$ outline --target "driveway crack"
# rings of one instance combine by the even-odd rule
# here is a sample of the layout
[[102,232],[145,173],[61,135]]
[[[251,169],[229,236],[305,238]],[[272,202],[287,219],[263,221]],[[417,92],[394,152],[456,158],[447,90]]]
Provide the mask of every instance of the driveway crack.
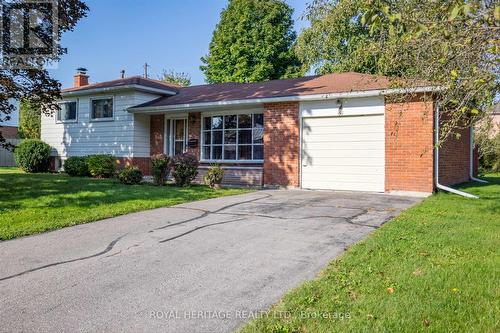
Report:
[[[265,194],[264,196],[245,201],[239,202],[232,204],[224,206],[214,211],[210,211],[197,208],[185,207],[170,207],[172,208],[190,210],[203,212],[200,216],[177,222],[168,224],[154,229],[149,232],[153,232],[156,230],[160,230],[168,228],[174,226],[187,223],[201,219],[211,214],[217,214],[223,210],[237,206],[242,204],[254,202],[263,199],[271,197],[271,194]],[[236,214],[231,214],[234,215]]]
[[116,244],[127,234],[125,234],[111,241],[106,248],[102,251],[95,254],[83,257],[73,259],[69,260],[61,261],[45,265],[34,268],[12,275],[6,277],[0,278],[0,281],[2,281],[10,279],[29,273],[47,268],[74,262],[81,261],[101,256],[111,251]]
[[244,218],[238,218],[240,219],[235,219],[227,221],[214,223],[204,225],[197,227],[194,228],[190,230],[175,236],[159,241],[159,243],[163,243],[174,240],[194,232],[198,230],[212,226],[221,225],[235,222],[240,221],[246,219]]

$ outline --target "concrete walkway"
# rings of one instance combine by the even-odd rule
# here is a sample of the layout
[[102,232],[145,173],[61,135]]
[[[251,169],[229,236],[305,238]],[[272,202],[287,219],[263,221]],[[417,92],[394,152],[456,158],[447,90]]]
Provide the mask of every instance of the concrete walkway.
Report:
[[7,332],[231,332],[239,327],[256,311],[264,310],[277,301],[287,291],[305,280],[314,278],[317,273],[351,244],[362,239],[380,225],[421,199],[375,194],[291,190],[287,191],[265,191],[186,204],[127,215],[38,235],[0,243],[0,332]]

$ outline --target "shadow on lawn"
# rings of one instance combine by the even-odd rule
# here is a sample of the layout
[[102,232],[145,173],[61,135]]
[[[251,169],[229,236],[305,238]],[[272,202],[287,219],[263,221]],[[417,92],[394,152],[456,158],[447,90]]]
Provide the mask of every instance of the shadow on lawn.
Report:
[[484,176],[483,176],[479,178],[488,181],[488,183],[470,182],[464,183],[459,185],[460,189],[478,188],[482,188],[492,186],[500,185],[500,174],[491,174]]
[[170,200],[174,203],[198,198],[214,191],[204,186],[194,186],[187,188],[182,188],[171,186],[159,187],[148,185],[124,185],[113,179],[97,179],[73,177],[51,174],[0,174],[0,211],[33,207],[41,208],[48,207],[54,208],[66,206],[91,207],[106,204],[112,204],[130,200]]

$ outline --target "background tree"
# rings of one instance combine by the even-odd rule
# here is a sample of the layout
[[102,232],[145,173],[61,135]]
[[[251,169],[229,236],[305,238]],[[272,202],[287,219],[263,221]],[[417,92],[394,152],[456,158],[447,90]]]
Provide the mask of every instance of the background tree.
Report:
[[170,83],[184,87],[190,86],[191,84],[191,79],[190,75],[184,72],[176,72],[172,70],[163,70],[162,74],[160,75],[159,79],[165,82]]
[[204,64],[200,67],[204,74],[208,83],[234,82],[251,82],[301,76],[303,73],[301,64],[295,54],[294,49],[296,34],[293,29],[292,10],[283,0],[230,0],[228,6],[222,11],[220,20],[213,34],[212,40],[209,46],[209,54],[201,59]]
[[[307,15],[312,25],[299,39],[298,53],[308,66],[322,72],[349,70],[395,76],[392,82],[394,86],[414,87],[424,80],[442,88],[436,94],[443,112],[442,139],[451,134],[459,135],[459,129],[466,127],[484,116],[498,94],[499,80],[499,35],[500,8],[498,1],[478,0],[429,1],[413,0],[338,0],[334,1],[316,0],[309,8]],[[415,94],[410,92],[400,98],[408,98]]]
[[25,139],[40,139],[41,115],[40,108],[36,108],[32,106],[28,99],[23,99],[20,104],[19,115],[19,134],[20,138]]
[[296,53],[307,69],[313,70],[318,74],[352,71],[371,74],[381,74],[381,70],[377,66],[376,56],[366,51],[366,45],[377,37],[370,36],[368,28],[359,21],[364,11],[363,1],[357,0],[338,0],[334,1],[320,0],[313,0],[307,9],[305,17],[310,23],[310,27],[303,30],[297,41]]
[[[58,109],[56,101],[60,96],[60,83],[56,80],[50,77],[48,71],[32,62],[30,68],[6,67],[0,69],[0,126],[3,121],[9,118],[10,113],[14,110],[15,106],[9,102],[10,98],[21,101],[25,98],[29,98],[32,107],[40,109],[43,105],[43,112],[49,114]],[[58,0],[58,34],[57,39],[59,40],[63,33],[73,30],[79,19],[86,15],[88,8],[85,3],[79,0]],[[58,62],[66,50],[59,45],[53,55],[37,55],[38,59],[43,59],[49,62]],[[1,126],[0,128],[0,146],[4,146],[8,147],[1,133]],[[50,46],[52,35],[45,36],[50,40],[43,40]],[[22,22],[12,22],[11,26],[22,25]],[[9,1],[9,3],[20,2],[17,0]],[[38,36],[42,41],[43,37]]]

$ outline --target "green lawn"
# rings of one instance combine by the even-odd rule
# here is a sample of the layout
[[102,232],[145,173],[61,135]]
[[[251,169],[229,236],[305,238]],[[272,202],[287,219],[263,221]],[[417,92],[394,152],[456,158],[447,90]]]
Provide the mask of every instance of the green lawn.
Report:
[[482,196],[480,200],[468,199],[449,194],[440,193],[429,198],[417,206],[408,210],[379,229],[364,241],[353,246],[339,259],[332,262],[315,280],[305,283],[289,293],[265,315],[244,327],[241,332],[499,332],[500,296],[500,173],[487,178],[494,183],[487,185],[469,184],[462,186],[464,190]]
[[69,177],[64,175],[48,174],[26,174],[14,168],[0,168],[0,240],[4,240],[98,220],[106,218],[138,211],[174,205],[187,202],[244,193],[251,190],[239,189],[229,189],[213,190],[205,186],[194,186],[187,188],[180,188],[172,186],[160,187],[149,185],[138,185],[130,186],[121,184],[116,180],[100,180],[88,178]]

